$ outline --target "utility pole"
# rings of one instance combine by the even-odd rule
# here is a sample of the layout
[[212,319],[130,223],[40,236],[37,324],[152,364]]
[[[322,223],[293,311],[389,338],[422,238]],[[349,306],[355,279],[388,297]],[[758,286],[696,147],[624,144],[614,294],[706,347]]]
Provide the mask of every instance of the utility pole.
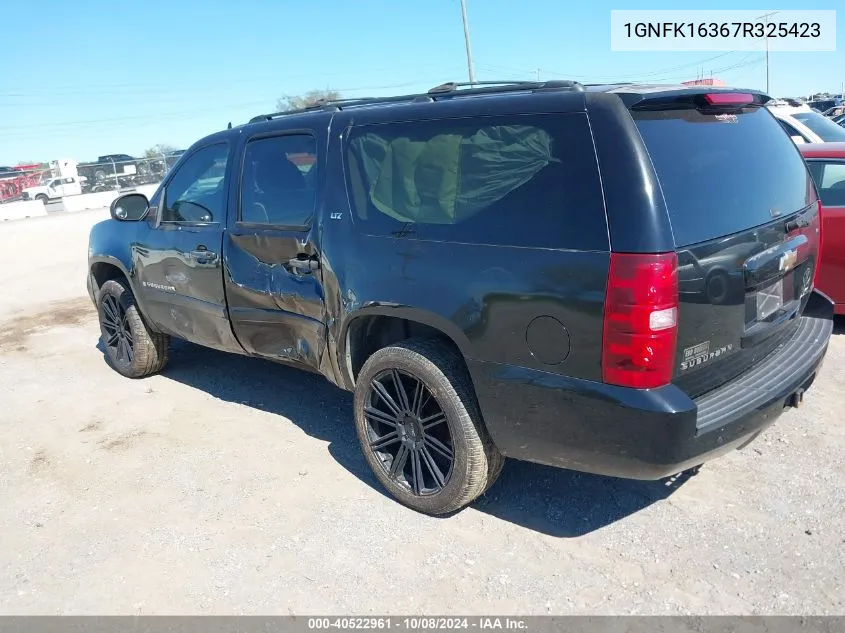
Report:
[[764,18],[765,20],[765,31],[766,35],[765,40],[765,48],[766,70],[766,93],[769,94],[770,86],[769,57],[768,21],[768,17],[780,13],[776,11],[759,16],[756,20]]
[[768,31],[767,27],[768,23],[768,16],[766,16],[766,37],[765,41],[766,49],[766,94],[769,94],[770,88],[769,61],[769,52]]
[[469,31],[466,8],[466,4],[465,0],[460,0],[464,33],[467,59],[469,78],[470,84],[475,84],[475,76],[471,50]]

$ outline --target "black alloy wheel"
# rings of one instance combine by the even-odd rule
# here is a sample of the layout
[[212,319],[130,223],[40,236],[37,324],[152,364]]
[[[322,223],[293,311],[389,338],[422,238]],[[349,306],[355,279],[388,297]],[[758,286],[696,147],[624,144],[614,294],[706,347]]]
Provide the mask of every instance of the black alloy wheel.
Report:
[[[159,372],[167,364],[169,355],[169,335],[151,329],[141,316],[133,294],[124,279],[109,279],[96,292],[102,345],[109,364],[119,373],[130,378],[140,378]],[[91,278],[91,287],[96,289],[96,279]]]
[[101,314],[100,318],[102,330],[104,334],[103,341],[113,359],[121,365],[126,366],[132,365],[134,358],[134,345],[133,336],[128,319],[128,315],[118,298],[113,295],[107,295],[103,297]]
[[369,447],[389,478],[396,483],[407,488],[414,496],[425,496],[439,493],[449,483],[454,463],[454,445],[446,414],[431,392],[419,378],[398,369],[390,369],[377,374],[371,381],[364,413],[367,424]]
[[494,483],[502,469],[504,458],[493,443],[482,419],[471,379],[464,360],[458,351],[438,340],[420,338],[401,341],[377,350],[368,357],[357,376],[354,398],[355,425],[359,442],[366,460],[376,478],[392,497],[407,507],[431,515],[445,515],[461,509],[471,503]]

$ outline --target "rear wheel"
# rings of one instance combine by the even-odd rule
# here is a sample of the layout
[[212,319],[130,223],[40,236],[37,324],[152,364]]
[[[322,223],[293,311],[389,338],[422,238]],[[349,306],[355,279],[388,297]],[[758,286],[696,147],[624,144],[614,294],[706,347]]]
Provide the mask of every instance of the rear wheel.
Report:
[[140,378],[159,372],[167,364],[169,351],[169,336],[151,330],[142,319],[130,289],[121,280],[110,280],[105,282],[100,290],[98,300],[98,308],[102,339],[107,359],[110,365],[122,375],[132,378]]
[[490,487],[501,471],[503,459],[491,440],[483,424],[468,373],[461,359],[439,342],[427,340],[409,340],[379,350],[367,360],[358,376],[355,393],[355,418],[359,441],[367,461],[381,484],[401,503],[423,513],[437,515],[455,511],[469,504]]
[[36,195],[35,200],[42,202],[42,204],[46,205],[48,201],[48,197],[44,194],[40,194]]

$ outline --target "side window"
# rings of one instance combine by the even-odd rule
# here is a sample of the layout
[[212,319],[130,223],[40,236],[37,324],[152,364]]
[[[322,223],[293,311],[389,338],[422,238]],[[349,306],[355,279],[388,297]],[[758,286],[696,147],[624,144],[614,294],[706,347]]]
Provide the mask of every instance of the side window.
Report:
[[366,234],[466,243],[588,250],[608,250],[608,240],[602,192],[593,144],[586,115],[576,113],[486,117],[394,123],[353,128],[347,140],[346,161],[348,188],[356,222]]
[[798,137],[803,140],[806,141],[805,137],[796,129],[790,124],[780,119],[777,120],[788,135],[795,140],[794,137]]
[[309,225],[315,209],[316,191],[316,139],[307,133],[260,138],[248,141],[244,153],[240,197],[240,221],[245,223],[266,224],[282,227],[303,227]]
[[225,177],[229,151],[228,143],[220,143],[199,149],[186,160],[168,183],[162,197],[161,222],[186,222],[190,223],[203,222],[222,222],[225,218]]
[[823,206],[845,206],[845,162],[829,162],[817,161],[823,165],[823,169],[817,181],[817,186]]

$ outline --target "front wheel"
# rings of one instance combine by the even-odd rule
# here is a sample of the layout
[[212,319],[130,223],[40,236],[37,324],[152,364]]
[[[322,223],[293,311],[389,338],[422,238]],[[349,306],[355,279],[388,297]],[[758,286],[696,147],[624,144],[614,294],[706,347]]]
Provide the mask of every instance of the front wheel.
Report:
[[36,194],[35,200],[42,202],[45,206],[48,202],[48,198],[46,195],[42,194],[38,194],[37,196]]
[[417,511],[433,515],[447,514],[465,507],[490,487],[501,471],[503,458],[492,442],[482,421],[469,375],[461,359],[444,345],[432,340],[409,340],[378,350],[366,361],[357,379],[354,403],[357,433],[365,458],[379,481],[398,501]]
[[107,280],[99,290],[98,308],[102,340],[108,362],[119,373],[130,378],[140,378],[156,373],[164,368],[168,360],[170,339],[167,335],[152,331],[142,319],[131,290],[121,280]]

